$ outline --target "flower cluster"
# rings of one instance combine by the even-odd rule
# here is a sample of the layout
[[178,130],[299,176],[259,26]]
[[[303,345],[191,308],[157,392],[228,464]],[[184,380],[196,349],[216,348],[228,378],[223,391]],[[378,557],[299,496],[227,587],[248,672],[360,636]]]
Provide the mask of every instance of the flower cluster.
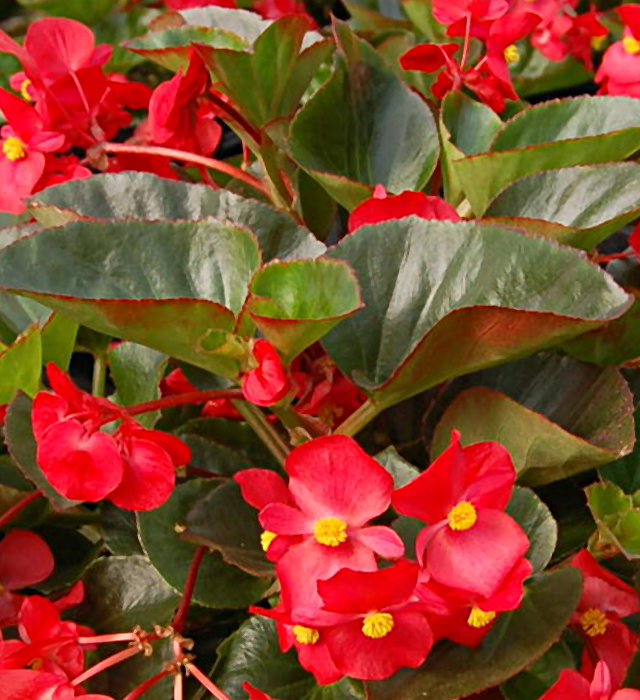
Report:
[[596,82],[601,83],[600,93],[612,95],[627,95],[633,97],[640,97],[640,6],[632,4],[619,6],[616,11],[625,26],[621,40],[614,43],[605,52],[600,66],[595,77]]
[[[119,507],[132,510],[145,510],[157,507],[168,499],[174,487],[176,467],[187,464],[190,459],[190,450],[181,440],[165,432],[146,429],[138,423],[124,410],[112,402],[83,392],[56,365],[48,364],[47,374],[52,390],[39,392],[34,399],[32,411],[33,432],[37,443],[37,457],[39,466],[53,488],[67,498],[83,501],[95,502],[106,498]],[[101,432],[100,427],[117,420],[122,421],[113,433]]]
[[[456,433],[449,448],[421,476],[395,491],[392,476],[349,437],[335,435],[319,438],[293,449],[286,461],[288,484],[274,472],[258,469],[245,470],[235,475],[246,501],[259,509],[263,548],[276,566],[282,601],[272,611],[254,607],[254,612],[276,619],[282,648],[296,647],[301,664],[324,685],[345,676],[368,680],[387,678],[401,668],[422,665],[434,642],[444,637],[473,647],[481,641],[501,612],[517,608],[523,596],[523,582],[532,570],[524,556],[530,543],[519,525],[504,511],[514,486],[515,471],[508,453],[497,443],[482,443],[463,448]],[[403,557],[405,547],[395,530],[372,522],[390,508],[428,523],[416,542],[415,562]],[[378,569],[378,558],[395,562]]]

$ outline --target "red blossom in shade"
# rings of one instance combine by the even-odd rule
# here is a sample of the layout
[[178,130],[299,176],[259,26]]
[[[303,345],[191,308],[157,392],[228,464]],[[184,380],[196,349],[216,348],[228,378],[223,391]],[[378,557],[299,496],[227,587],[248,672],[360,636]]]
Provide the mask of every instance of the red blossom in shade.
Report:
[[[338,669],[333,661],[326,643],[326,637],[323,629],[310,626],[307,620],[297,620],[285,610],[282,604],[271,610],[255,607],[251,607],[250,612],[275,620],[280,647],[283,652],[287,652],[293,647],[296,651],[301,666],[314,675],[318,684],[323,685],[333,683],[342,678],[344,674]],[[321,617],[314,612],[313,617]]]
[[46,162],[46,154],[61,150],[64,146],[65,138],[62,134],[44,130],[42,121],[34,108],[19,98],[0,88],[0,109],[9,123],[1,129],[0,177],[0,211],[17,214],[23,211],[25,207],[23,200],[34,192],[38,182],[45,172]]
[[286,16],[299,16],[306,20],[308,25],[308,30],[313,30],[319,28],[314,19],[307,13],[303,2],[296,0],[258,0],[252,4],[252,9],[266,19],[276,20]]
[[113,700],[110,696],[91,694],[84,694],[81,689],[72,687],[59,674],[33,670],[0,670],[0,687],[3,691],[2,700],[74,700],[80,693],[83,700]]
[[14,592],[45,580],[53,572],[54,560],[50,548],[43,539],[34,533],[24,530],[14,529],[9,532],[0,543],[0,627],[15,623],[16,619],[24,598]]
[[415,600],[414,592],[420,570],[416,564],[403,560],[393,566],[376,571],[366,572],[343,569],[328,580],[318,582],[318,590],[324,604],[324,610],[335,615],[336,623],[324,629],[326,644],[337,667],[344,675],[363,680],[380,680],[391,676],[402,667],[416,668],[423,663],[433,644],[433,636],[422,605]]
[[640,700],[640,691],[628,689],[615,691],[612,685],[610,671],[604,662],[598,662],[591,683],[581,674],[573,670],[563,670],[558,681],[545,693],[541,696],[540,700]]
[[315,582],[330,576],[345,567],[361,570],[372,570],[376,568],[375,554],[392,559],[402,556],[404,548],[399,536],[388,527],[368,526],[368,522],[385,512],[390,505],[394,479],[381,465],[363,451],[354,440],[345,436],[333,435],[315,439],[293,449],[286,459],[285,468],[289,476],[289,486],[276,474],[266,470],[253,469],[240,472],[235,475],[246,501],[260,510],[259,519],[264,529],[263,544],[271,557],[278,560],[277,569],[282,586],[285,608],[293,615],[300,606],[306,609],[319,605]]
[[484,38],[492,22],[503,16],[508,10],[509,6],[507,0],[433,0],[433,15],[438,22],[448,27],[447,35],[452,36],[464,36],[468,33],[469,35]]
[[246,682],[243,685],[243,689],[247,692],[250,700],[276,700],[276,699],[261,691],[254,687],[250,683]]
[[573,559],[571,564],[582,572],[584,579],[582,596],[577,609],[572,619],[573,626],[582,636],[585,642],[585,651],[583,655],[583,672],[586,674],[593,669],[597,660],[603,660],[610,671],[614,688],[620,687],[638,644],[638,636],[629,629],[622,619],[640,610],[637,594],[633,589],[601,566],[587,550],[582,550]]
[[425,472],[394,493],[393,506],[399,512],[425,521],[429,524],[419,535],[416,545],[417,555],[435,582],[488,598],[494,595],[529,547],[528,539],[516,522],[504,512],[512,492],[516,476],[515,469],[508,452],[497,442],[484,442],[462,447],[458,433],[454,431],[450,445]]
[[270,406],[277,403],[287,396],[291,388],[291,380],[275,348],[267,340],[257,340],[253,346],[252,353],[256,366],[244,373],[241,380],[241,386],[244,397],[250,402],[260,406]]
[[417,596],[429,606],[429,619],[434,635],[434,640],[445,638],[465,646],[477,646],[495,623],[500,613],[516,609],[521,603],[524,593],[523,582],[533,572],[530,562],[523,558],[517,563],[496,592],[491,597],[484,597],[432,582],[420,582],[416,590]]
[[624,95],[640,98],[640,6],[628,4],[617,8],[618,13],[625,25],[622,41],[616,42],[609,47],[603,56],[601,64],[595,76],[596,83],[602,83],[599,94]]
[[189,65],[185,74],[181,70],[170,80],[159,85],[154,91],[149,104],[149,116],[148,125],[150,141],[155,144],[203,155],[210,155],[219,143],[222,133],[222,128],[215,120],[215,116],[210,105],[202,98],[210,87],[210,77],[202,59],[192,51]]
[[421,192],[405,191],[397,195],[388,196],[382,185],[377,185],[371,198],[366,200],[355,208],[349,216],[348,229],[349,233],[366,224],[373,224],[389,220],[403,218],[407,216],[414,215],[427,220],[447,220],[457,222],[462,219],[450,204],[438,197],[428,196]]

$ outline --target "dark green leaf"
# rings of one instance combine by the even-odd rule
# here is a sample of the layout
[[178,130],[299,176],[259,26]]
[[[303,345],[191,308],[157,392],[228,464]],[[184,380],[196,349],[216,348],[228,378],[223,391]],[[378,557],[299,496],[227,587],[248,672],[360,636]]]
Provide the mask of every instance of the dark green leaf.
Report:
[[[189,513],[199,500],[204,498],[220,484],[216,479],[196,479],[176,487],[169,501],[159,508],[137,514],[140,541],[146,554],[165,580],[177,591],[181,591],[186,580],[189,567],[197,548],[195,544],[183,540],[178,536],[185,530]],[[242,608],[261,599],[271,582],[256,578],[224,562],[219,553],[210,553],[205,556],[199,571],[193,601],[209,607],[226,608]]]
[[506,511],[521,527],[530,541],[530,546],[526,556],[532,564],[534,573],[543,571],[551,559],[556,546],[558,533],[557,525],[548,508],[532,490],[516,487],[507,507]]
[[529,666],[546,652],[559,638],[577,605],[581,591],[581,575],[576,569],[566,568],[532,579],[520,608],[512,613],[503,614],[477,650],[447,643],[439,645],[420,669],[401,671],[388,681],[368,684],[368,700],[454,700],[500,684]]
[[575,252],[543,239],[525,237],[516,231],[469,222],[456,223],[428,221],[409,217],[360,228],[328,252],[327,256],[344,260],[354,268],[361,286],[365,308],[333,329],[323,340],[324,346],[346,375],[357,381],[382,405],[390,405],[448,379],[511,359],[554,344],[621,315],[631,300],[606,274]]
[[624,457],[609,464],[601,468],[600,472],[603,478],[619,486],[626,494],[632,494],[640,489],[640,442],[637,437],[640,433],[640,410],[634,411],[634,430],[636,437],[636,442],[633,451]]
[[375,456],[375,459],[394,477],[394,487],[397,489],[409,483],[419,475],[419,470],[414,466],[402,458],[394,446],[391,446],[386,449]]
[[42,348],[42,364],[46,366],[51,361],[64,370],[68,369],[75,346],[79,325],[74,321],[58,313],[49,313],[49,317],[44,323],[41,334]]
[[144,554],[139,541],[135,513],[117,507],[107,501],[102,503],[100,509],[100,520],[98,526],[99,531],[107,547],[112,554],[121,555]]
[[37,326],[32,326],[11,345],[0,351],[0,404],[6,404],[12,400],[18,390],[22,391],[29,396],[34,396],[39,389],[42,363],[42,348],[41,333]]
[[509,680],[500,687],[501,692],[507,700],[537,700],[557,681],[562,670],[567,669],[575,669],[575,661],[570,649],[562,641],[551,647],[547,653],[539,659],[529,668]]

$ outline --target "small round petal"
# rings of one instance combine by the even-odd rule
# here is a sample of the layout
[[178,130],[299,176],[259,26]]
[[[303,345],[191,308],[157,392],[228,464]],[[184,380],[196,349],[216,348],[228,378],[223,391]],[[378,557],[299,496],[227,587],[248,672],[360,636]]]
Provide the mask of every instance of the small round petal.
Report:
[[267,340],[258,340],[254,345],[253,354],[259,366],[243,375],[241,382],[241,387],[244,397],[250,402],[260,406],[271,406],[282,400],[289,392],[291,388],[291,381],[275,348]]
[[589,681],[576,671],[566,669],[561,672],[559,680],[545,693],[541,696],[540,700],[579,700],[589,700],[590,687]]
[[357,537],[360,542],[371,549],[380,556],[387,559],[398,559],[404,555],[404,544],[399,536],[395,531],[388,527],[382,526],[373,526],[363,528],[357,531]]
[[291,499],[288,487],[283,478],[274,471],[263,469],[247,469],[236,473],[233,478],[240,486],[244,500],[255,508],[260,510],[269,504],[276,503],[291,504]]
[[52,553],[46,542],[38,535],[29,531],[14,529],[9,532],[0,543],[0,586],[9,590],[18,590],[40,582],[47,578],[52,573],[54,566],[54,561]]
[[128,440],[128,452],[122,455],[124,467],[123,475],[120,484],[107,496],[112,503],[121,508],[129,510],[141,511],[156,508],[165,503],[171,495],[175,482],[175,469],[173,461],[167,452],[156,443],[135,437]]
[[59,635],[61,623],[59,611],[52,602],[40,596],[30,596],[25,600],[19,613],[18,626],[21,638],[26,642],[31,643],[43,641],[53,638]]
[[137,425],[127,429],[128,435],[149,442],[156,444],[167,453],[172,461],[174,466],[180,466],[188,464],[191,460],[191,451],[187,444],[180,439],[166,432],[158,430],[150,430]]
[[66,419],[51,427],[38,444],[37,455],[38,463],[49,483],[60,493],[70,499],[93,502],[101,500],[114,490],[122,481],[124,469],[122,459],[113,437],[104,433],[98,432],[89,435],[81,424],[73,419]]
[[279,535],[301,535],[313,533],[313,519],[310,518],[297,508],[281,503],[270,503],[263,508],[259,515],[259,521],[264,530],[275,533]]
[[64,419],[69,411],[68,403],[63,397],[53,393],[45,391],[41,391],[36,396],[33,402],[31,417],[34,436],[37,442],[40,442],[47,429],[52,425]]
[[447,64],[448,59],[451,59],[460,47],[454,43],[446,44],[422,44],[412,48],[403,54],[399,59],[401,67],[405,70],[410,70],[431,73],[438,70]]
[[343,520],[353,527],[358,527],[385,512],[390,504],[393,487],[393,478],[382,466],[371,457],[350,436],[332,435],[315,439],[295,448],[287,457],[285,467],[290,476],[289,489],[296,503],[308,515],[313,518],[336,517]]

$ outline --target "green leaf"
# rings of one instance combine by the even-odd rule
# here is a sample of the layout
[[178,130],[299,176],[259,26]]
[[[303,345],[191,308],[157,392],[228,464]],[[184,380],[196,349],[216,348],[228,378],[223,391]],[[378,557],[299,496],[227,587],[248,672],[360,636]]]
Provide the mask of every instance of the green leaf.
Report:
[[483,214],[489,201],[510,183],[537,172],[569,166],[613,162],[627,158],[640,148],[640,106],[634,98],[605,96],[584,96],[576,98],[550,101],[525,109],[504,124],[494,140],[489,152],[473,155],[454,161],[453,167],[477,216]]
[[313,43],[305,48],[305,38],[308,26],[306,19],[290,14],[270,24],[254,43],[251,52],[217,48],[196,42],[197,48],[214,75],[216,80],[220,81],[234,103],[253,125],[261,127],[273,120],[293,113],[321,63],[329,57],[334,48],[331,42],[324,41]]
[[292,124],[290,139],[291,154],[296,162],[322,185],[334,199],[350,210],[370,195],[373,186],[380,183],[393,193],[407,189],[420,190],[425,186],[435,167],[439,152],[437,129],[430,110],[420,97],[410,90],[369,44],[357,38],[346,25],[336,21],[334,27],[338,49],[334,71],[328,82],[315,93],[298,113]]
[[98,528],[106,546],[112,554],[121,555],[144,554],[138,538],[136,519],[134,512],[121,509],[107,501],[103,501],[100,507],[100,519]]
[[281,260],[316,257],[325,251],[325,246],[308,231],[295,223],[291,218],[267,205],[252,199],[246,199],[226,190],[214,190],[207,186],[165,179],[144,172],[127,172],[123,173],[98,175],[82,180],[73,180],[40,192],[30,200],[30,211],[36,219],[46,226],[59,226],[80,218],[105,219],[139,219],[155,221],[199,221],[211,217],[250,229],[258,239],[265,263],[275,257]]
[[180,16],[189,24],[203,27],[216,28],[232,32],[251,44],[273,23],[262,18],[257,13],[238,9],[230,9],[213,6],[179,11]]
[[42,347],[41,332],[37,326],[33,326],[15,340],[13,344],[0,351],[0,405],[9,403],[19,390],[30,396],[34,396],[39,389],[42,363]]
[[519,609],[502,615],[477,650],[448,643],[441,644],[434,649],[424,665],[420,669],[401,671],[388,681],[368,683],[368,700],[454,700],[500,684],[526,668],[543,655],[560,637],[578,603],[581,591],[581,574],[575,568],[567,568],[534,578],[527,586],[525,597]]
[[603,479],[612,482],[622,488],[625,493],[632,494],[640,489],[640,442],[637,437],[640,433],[640,410],[636,409],[633,414],[634,420],[634,431],[636,438],[633,450],[627,455],[601,468],[600,473]]
[[350,267],[340,261],[318,259],[295,261],[284,263],[275,261],[261,269],[252,280],[251,287],[252,298],[249,304],[250,316],[264,336],[281,352],[285,360],[290,361],[308,347],[328,333],[336,324],[351,316],[362,307],[358,283]]
[[[137,514],[139,537],[145,552],[162,577],[177,591],[182,591],[191,561],[197,549],[197,545],[179,538],[179,534],[184,531],[189,513],[199,500],[204,498],[219,485],[219,481],[212,479],[196,479],[176,487],[169,501],[159,508]],[[226,564],[218,553],[211,553],[206,555],[200,568],[193,597],[194,601],[208,607],[223,608],[242,608],[261,599],[271,582],[251,576],[237,568]]]
[[42,364],[46,366],[51,361],[64,370],[68,370],[75,345],[79,327],[76,322],[58,313],[51,313],[46,309],[49,315],[42,328],[41,334],[42,348]]
[[[62,312],[82,324],[104,333],[143,344],[177,358],[228,376],[234,376],[238,370],[237,361],[217,354],[204,352],[201,343],[206,336],[217,331],[231,332],[235,316],[243,307],[251,278],[261,264],[257,241],[247,230],[213,220],[199,222],[75,222],[61,228],[50,229],[0,250],[0,287],[26,295]],[[36,278],[29,273],[34,267],[40,271]]]
[[634,507],[633,498],[624,494],[622,490],[614,484],[598,484],[592,485],[586,489],[588,506],[598,527],[599,543],[612,547],[618,550],[626,557],[631,560],[640,558],[640,509]]
[[500,689],[504,697],[508,700],[538,700],[558,679],[563,669],[575,669],[576,664],[572,653],[568,646],[562,642],[553,645],[546,654],[539,659],[529,668],[502,684]]
[[[116,386],[118,402],[122,405],[127,405],[155,400],[160,396],[159,384],[167,365],[168,357],[164,354],[147,347],[132,342],[122,342],[108,350],[108,360],[111,376]],[[141,414],[136,419],[147,427],[152,427],[159,416],[159,411]]]
[[219,552],[227,563],[237,567],[252,575],[269,578],[274,578],[274,568],[272,563],[267,560],[261,545],[260,538],[263,530],[258,521],[258,511],[247,503],[243,498],[239,487],[234,481],[228,481],[195,503],[187,516],[186,523],[188,530],[188,537]]
[[[502,443],[509,451],[523,482],[529,484],[547,483],[609,462],[630,451],[634,444],[633,401],[626,383],[617,370],[599,368],[556,356],[540,356],[506,366],[503,373],[488,373],[485,382],[493,388],[477,387],[461,392],[446,409],[435,431],[432,444],[433,454],[439,454],[446,448],[453,428],[460,430],[464,445],[490,439]],[[558,393],[557,386],[562,386],[562,393]]]
[[217,48],[241,50],[247,46],[246,42],[235,34],[226,30],[188,25],[174,27],[160,31],[154,31],[139,37],[124,42],[123,46],[129,50],[161,65],[171,71],[176,72],[180,69],[185,70],[189,63],[192,44],[195,43]]
[[586,250],[590,250],[629,222],[635,220],[640,215],[640,166],[636,163],[612,163],[600,165],[565,168],[538,173],[511,184],[490,203],[485,216],[512,226],[538,233],[540,220],[555,225],[547,228],[546,235],[562,243]]
[[161,577],[146,557],[140,555],[104,557],[94,562],[87,571],[84,578],[85,588],[85,597],[79,617],[99,633],[113,633],[131,630],[138,625],[149,631],[155,625],[167,626],[179,601],[179,596]]
[[409,217],[359,228],[327,253],[328,257],[345,260],[353,267],[360,282],[365,308],[333,329],[323,340],[323,345],[345,374],[357,382],[382,406],[391,405],[448,379],[550,346],[621,315],[631,300],[606,274],[575,252],[543,239],[526,237],[514,230],[469,222],[438,222]]
[[394,477],[394,487],[398,489],[414,480],[420,473],[418,469],[403,458],[394,446],[390,446],[383,451],[377,454],[374,458]]
[[516,487],[507,506],[506,511],[520,526],[527,536],[530,542],[530,546],[526,556],[532,564],[534,573],[542,572],[551,560],[557,543],[558,531],[557,525],[548,508],[534,492],[529,489]]
[[364,700],[362,696],[347,679],[331,685],[318,686],[312,676],[299,665],[294,651],[283,653],[280,649],[274,621],[256,616],[246,621],[239,629],[218,648],[219,659],[214,670],[213,680],[225,692],[235,698],[246,698],[247,694],[242,685],[247,682],[274,697],[283,700]]
[[37,446],[33,434],[31,420],[32,400],[20,391],[10,403],[4,428],[5,438],[9,452],[24,475],[40,489],[47,499],[56,510],[62,510],[75,506],[79,502],[66,499],[51,486],[38,466],[36,455]]
[[82,22],[88,25],[94,24],[105,18],[115,7],[118,0],[91,0],[91,3],[84,0],[19,0],[20,4],[32,11],[42,12],[50,15],[72,19]]

